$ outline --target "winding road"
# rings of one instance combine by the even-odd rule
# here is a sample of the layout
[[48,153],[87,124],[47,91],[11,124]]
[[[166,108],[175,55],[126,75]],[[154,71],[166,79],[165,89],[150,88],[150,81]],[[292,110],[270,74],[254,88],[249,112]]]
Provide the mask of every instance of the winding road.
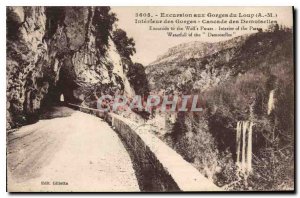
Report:
[[123,144],[116,133],[106,122],[97,117],[64,107],[55,107],[48,117],[44,117],[49,119],[43,119],[34,124],[25,126],[7,135],[7,179],[9,192],[28,191],[50,191],[67,192],[74,191],[78,192],[89,191],[97,192],[110,191],[140,191],[131,160]]

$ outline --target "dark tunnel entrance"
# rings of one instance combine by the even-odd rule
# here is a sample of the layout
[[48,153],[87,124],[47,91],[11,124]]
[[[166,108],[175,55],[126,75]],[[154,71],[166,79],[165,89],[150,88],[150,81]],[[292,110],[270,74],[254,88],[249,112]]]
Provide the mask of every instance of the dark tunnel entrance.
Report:
[[[75,104],[79,102],[74,96],[73,91],[74,90],[79,87],[75,82],[76,78],[75,72],[73,68],[74,68],[72,63],[71,58],[65,58],[62,63],[63,63],[61,68],[59,72],[59,77],[57,82],[51,86],[49,87],[48,92],[43,101],[41,108],[44,109],[48,109],[54,106],[65,105],[69,103],[75,103]],[[63,95],[64,101],[61,101],[61,95]]]

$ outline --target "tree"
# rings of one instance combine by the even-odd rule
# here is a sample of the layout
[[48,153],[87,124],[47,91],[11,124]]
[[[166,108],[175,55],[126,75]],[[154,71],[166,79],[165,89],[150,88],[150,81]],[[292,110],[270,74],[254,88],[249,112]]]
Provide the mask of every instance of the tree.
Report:
[[127,74],[130,83],[133,87],[137,95],[149,96],[149,86],[145,71],[145,69],[143,65],[139,63],[135,63],[129,66],[129,70]]
[[105,7],[96,7],[94,15],[92,22],[95,28],[96,41],[96,45],[100,53],[100,55],[104,55],[106,51],[106,47],[108,46],[108,40],[113,27],[113,24],[118,20],[115,13],[110,12],[111,8],[109,7],[103,6]]
[[135,43],[133,39],[134,38],[128,38],[127,34],[124,30],[120,29],[116,29],[113,33],[113,40],[119,53],[125,58],[130,59],[130,55],[131,57],[136,51],[135,47]]
[[270,24],[268,27],[268,31],[271,32],[275,32],[279,31],[279,26],[276,22],[276,24]]

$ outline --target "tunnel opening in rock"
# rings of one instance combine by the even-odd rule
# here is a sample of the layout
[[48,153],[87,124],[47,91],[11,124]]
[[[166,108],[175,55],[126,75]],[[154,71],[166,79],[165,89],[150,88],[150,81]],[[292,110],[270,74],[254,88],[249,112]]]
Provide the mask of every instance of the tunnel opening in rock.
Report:
[[[53,107],[54,106],[64,105],[68,105],[68,103],[75,103],[75,104],[79,102],[79,100],[74,97],[74,95],[73,91],[79,87],[79,86],[76,82],[76,77],[71,57],[73,57],[70,55],[68,56],[67,56],[61,60],[62,64],[58,76],[59,74],[58,79],[56,83],[49,87],[48,93],[43,101],[42,108],[43,109],[48,109]],[[63,102],[61,99],[63,96]]]
[[57,102],[61,102],[60,99],[61,94],[63,94],[65,104],[66,103],[77,103],[78,101],[74,96],[74,95],[73,91],[80,86],[76,83],[76,75],[74,69],[73,62],[72,64],[71,56],[70,56],[66,58],[65,59],[62,67],[60,70],[58,83],[57,81],[57,90],[58,94],[56,98]]

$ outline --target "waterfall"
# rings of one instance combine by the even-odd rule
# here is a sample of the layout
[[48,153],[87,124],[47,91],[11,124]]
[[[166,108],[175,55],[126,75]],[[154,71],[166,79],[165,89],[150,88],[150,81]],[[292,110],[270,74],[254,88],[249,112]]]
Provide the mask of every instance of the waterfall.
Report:
[[245,161],[246,147],[246,133],[248,121],[244,121],[243,123],[242,121],[242,161],[241,166],[242,164],[242,168],[243,170],[245,165],[246,159]]
[[239,169],[242,173],[249,173],[252,169],[252,132],[253,122],[251,121],[239,121],[237,122],[236,133],[236,155],[237,153],[236,163]]
[[248,171],[251,171],[252,169],[252,131],[253,123],[251,122],[249,122],[248,129],[248,142],[247,146],[248,144],[247,149],[247,167],[246,167]]
[[236,128],[237,133],[236,138],[237,152],[236,151],[237,159],[237,163],[239,166],[240,158],[240,145],[241,141],[240,143],[241,131],[241,126],[242,128],[241,122],[237,122],[237,130]]
[[54,71],[57,72],[58,70],[59,61],[56,59],[55,58],[54,67]]
[[268,103],[268,109],[267,114],[269,115],[274,108],[275,108],[274,99],[274,89],[270,91]]

